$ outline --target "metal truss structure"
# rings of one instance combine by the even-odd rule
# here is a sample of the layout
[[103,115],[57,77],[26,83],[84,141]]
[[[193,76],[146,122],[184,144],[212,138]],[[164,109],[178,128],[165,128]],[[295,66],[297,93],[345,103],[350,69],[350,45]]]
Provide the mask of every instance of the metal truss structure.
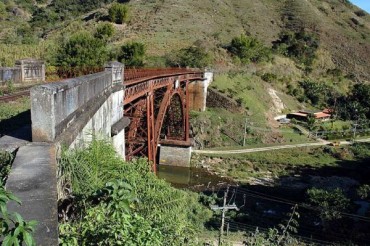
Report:
[[175,143],[189,143],[189,83],[196,81],[203,80],[203,74],[200,70],[180,69],[148,69],[136,70],[126,69],[125,74],[124,116],[129,118],[131,122],[129,126],[126,130],[126,159],[130,160],[133,156],[146,156],[153,164],[153,171],[156,172],[156,161],[158,146],[161,140],[165,140]]

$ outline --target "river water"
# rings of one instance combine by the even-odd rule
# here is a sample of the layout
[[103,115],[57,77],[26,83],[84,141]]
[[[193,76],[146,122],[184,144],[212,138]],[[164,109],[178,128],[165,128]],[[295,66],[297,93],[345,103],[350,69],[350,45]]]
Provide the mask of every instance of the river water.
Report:
[[208,170],[201,168],[191,168],[171,166],[159,165],[157,170],[157,174],[159,178],[163,179],[170,183],[177,188],[184,188],[199,192],[200,191],[212,190],[224,187],[228,185],[234,185],[237,183],[225,177],[221,177],[208,171]]

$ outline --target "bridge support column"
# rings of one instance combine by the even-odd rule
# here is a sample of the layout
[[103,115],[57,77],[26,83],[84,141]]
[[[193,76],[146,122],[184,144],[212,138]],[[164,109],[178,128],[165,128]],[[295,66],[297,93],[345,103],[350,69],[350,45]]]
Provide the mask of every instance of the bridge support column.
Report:
[[155,145],[156,145],[155,140],[155,133],[154,112],[154,97],[152,92],[148,93],[146,100],[147,102],[147,126],[148,146],[148,158],[152,163],[152,170],[155,174],[156,170],[156,155],[155,150],[157,149]]
[[161,144],[160,149],[160,156],[159,163],[160,165],[175,166],[186,167],[190,167],[191,155],[191,146],[183,146],[169,145]]

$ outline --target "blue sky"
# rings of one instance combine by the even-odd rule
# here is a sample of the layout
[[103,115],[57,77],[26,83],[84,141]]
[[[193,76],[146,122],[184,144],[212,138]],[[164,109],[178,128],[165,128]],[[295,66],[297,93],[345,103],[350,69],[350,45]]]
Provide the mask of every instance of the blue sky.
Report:
[[352,3],[367,11],[369,14],[370,12],[370,0],[350,0]]

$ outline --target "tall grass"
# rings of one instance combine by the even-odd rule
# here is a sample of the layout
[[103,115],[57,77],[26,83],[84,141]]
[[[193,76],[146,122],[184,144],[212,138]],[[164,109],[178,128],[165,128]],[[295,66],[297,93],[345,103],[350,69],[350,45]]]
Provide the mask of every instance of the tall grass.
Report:
[[[196,232],[201,230],[205,221],[210,218],[210,211],[202,206],[198,201],[200,197],[195,193],[175,189],[163,180],[159,180],[150,170],[150,166],[146,159],[140,159],[129,163],[124,161],[116,154],[112,145],[107,141],[94,139],[89,147],[73,151],[65,151],[59,163],[59,174],[60,185],[67,189],[72,189],[74,195],[83,199],[82,203],[89,200],[89,196],[98,190],[103,188],[108,181],[121,180],[131,186],[133,194],[138,198],[139,203],[133,206],[135,212],[150,222],[152,228],[159,229],[166,240],[162,245],[181,245],[186,238],[191,239],[196,236]],[[82,218],[83,214],[76,216],[76,218]]]
[[45,42],[41,42],[38,44],[4,44],[0,43],[0,66],[5,66],[10,67],[14,66],[16,60],[27,58],[32,58],[44,60],[49,61],[53,55],[56,49],[56,45],[50,41]]
[[0,151],[0,186],[3,185],[5,185],[6,180],[10,171],[12,160],[13,162],[13,155],[9,153],[4,151]]

